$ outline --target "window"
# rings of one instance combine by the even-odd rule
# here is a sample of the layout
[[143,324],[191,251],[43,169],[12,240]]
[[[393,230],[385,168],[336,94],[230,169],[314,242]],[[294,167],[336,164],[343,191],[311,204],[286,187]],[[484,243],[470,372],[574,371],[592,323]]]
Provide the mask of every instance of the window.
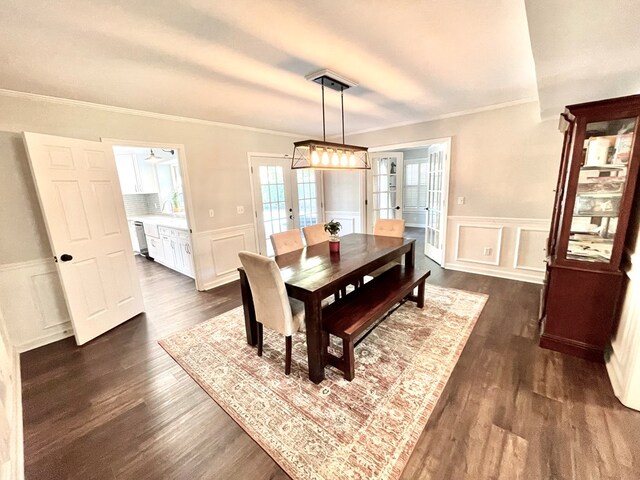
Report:
[[426,205],[428,188],[427,181],[427,164],[424,158],[419,160],[407,160],[405,164],[404,187],[404,210],[420,210],[424,209]]
[[297,171],[298,198],[299,206],[299,224],[301,228],[318,223],[318,201],[316,175],[316,171],[309,169],[301,169]]

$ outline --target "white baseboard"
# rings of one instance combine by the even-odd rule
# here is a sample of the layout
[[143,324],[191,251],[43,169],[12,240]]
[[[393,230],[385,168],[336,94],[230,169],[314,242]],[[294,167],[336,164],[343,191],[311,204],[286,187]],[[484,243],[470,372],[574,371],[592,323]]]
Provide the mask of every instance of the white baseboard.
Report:
[[451,262],[447,262],[442,268],[458,271],[502,278],[513,280],[522,281],[530,283],[541,284],[543,283],[543,276],[517,272],[512,272],[500,269],[475,265],[462,264]]

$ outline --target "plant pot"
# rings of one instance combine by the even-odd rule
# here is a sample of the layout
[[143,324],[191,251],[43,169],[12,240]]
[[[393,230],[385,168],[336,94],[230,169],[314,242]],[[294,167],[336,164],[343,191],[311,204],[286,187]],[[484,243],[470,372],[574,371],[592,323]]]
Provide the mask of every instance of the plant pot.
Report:
[[340,251],[340,240],[335,240],[331,239],[329,243],[330,253],[339,253]]

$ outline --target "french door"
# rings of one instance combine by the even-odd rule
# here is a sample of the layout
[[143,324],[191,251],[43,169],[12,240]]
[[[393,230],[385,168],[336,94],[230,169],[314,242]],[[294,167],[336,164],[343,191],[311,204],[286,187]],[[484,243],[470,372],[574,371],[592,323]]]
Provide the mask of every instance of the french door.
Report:
[[312,225],[323,221],[322,177],[320,171],[309,169],[290,170],[291,163],[290,159],[278,157],[265,157],[253,156],[251,160],[251,168],[254,197],[254,207],[258,236],[258,245],[259,253],[270,256],[274,255],[270,239],[271,234]]
[[24,139],[39,199],[77,343],[81,345],[142,312],[144,308],[113,152],[109,144],[24,132]]
[[367,231],[372,233],[376,220],[402,218],[402,212],[403,162],[403,152],[398,152],[370,153],[371,169],[367,171]]
[[427,181],[425,239],[424,254],[442,266],[444,259],[444,246],[447,215],[449,172],[449,141],[429,146],[427,160]]

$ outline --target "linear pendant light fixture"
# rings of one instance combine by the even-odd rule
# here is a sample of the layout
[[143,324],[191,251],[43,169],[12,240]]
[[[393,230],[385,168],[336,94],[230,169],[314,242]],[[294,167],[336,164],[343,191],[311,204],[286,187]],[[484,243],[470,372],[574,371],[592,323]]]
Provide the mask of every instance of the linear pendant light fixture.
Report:
[[[323,70],[306,76],[306,78],[322,85],[323,140],[307,140],[294,142],[294,148],[291,169],[302,169],[306,168],[328,170],[340,170],[371,169],[367,147],[348,145],[344,143],[344,110],[343,91],[357,84],[327,70]],[[342,143],[326,142],[325,111],[325,86],[340,92],[341,98],[342,128]]]

